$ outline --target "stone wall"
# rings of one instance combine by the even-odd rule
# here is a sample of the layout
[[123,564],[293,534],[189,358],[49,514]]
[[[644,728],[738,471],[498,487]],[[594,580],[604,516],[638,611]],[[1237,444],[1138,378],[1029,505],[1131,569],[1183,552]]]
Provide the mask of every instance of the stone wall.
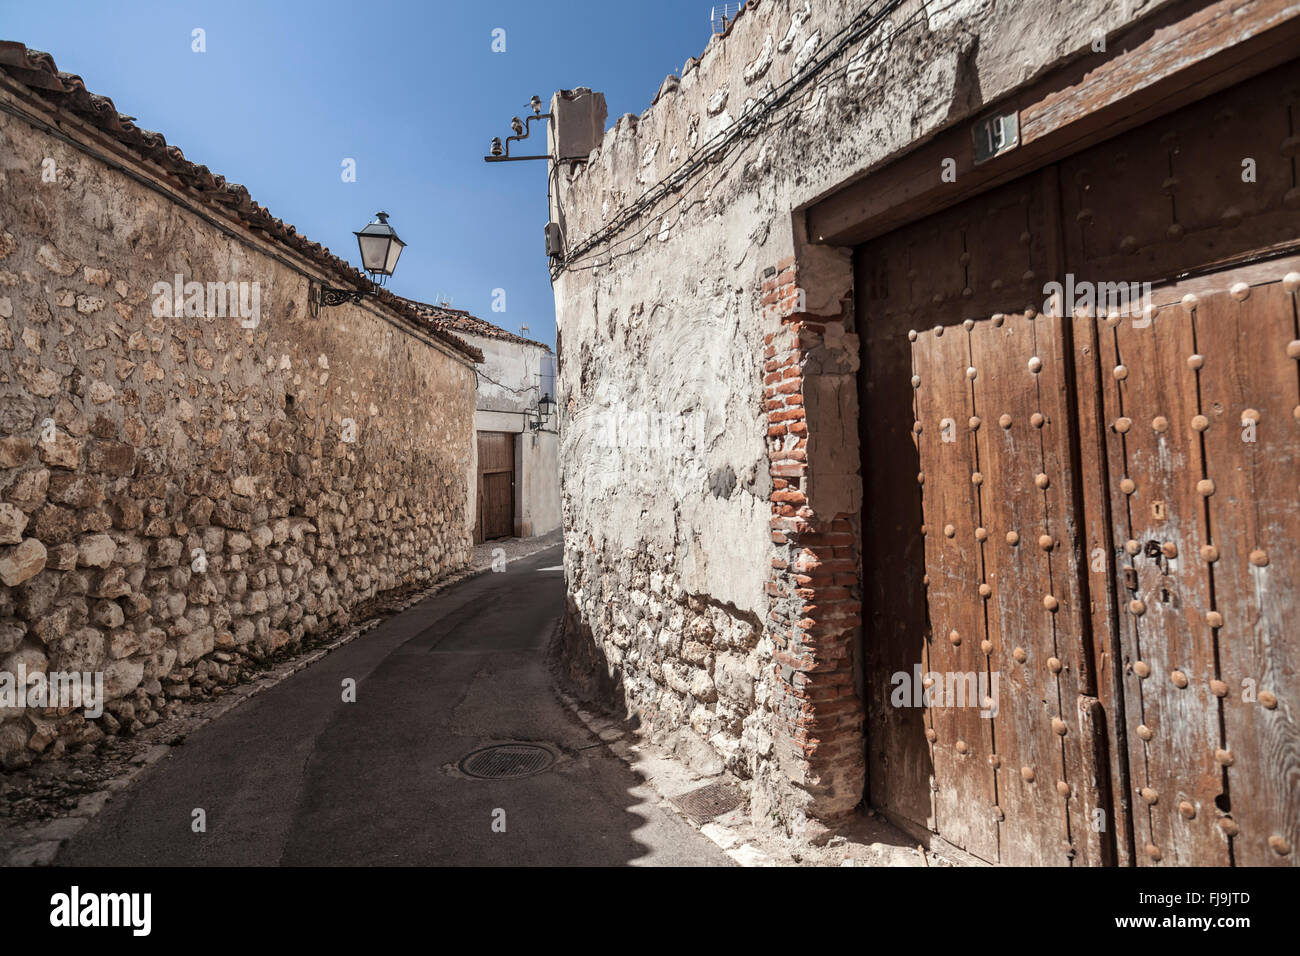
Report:
[[698,771],[711,774],[727,770],[741,778],[765,782],[773,744],[768,713],[770,682],[764,681],[761,661],[771,659],[770,647],[759,649],[764,634],[759,618],[690,592],[672,559],[629,548],[609,561],[570,555],[565,569],[571,576],[569,625],[563,662],[567,678],[584,689],[589,696],[630,703],[643,733],[671,748]]
[[[103,717],[87,721],[80,710],[0,709],[0,761],[7,767],[154,723],[172,702],[234,680],[253,662],[350,620],[355,610],[387,590],[426,583],[467,564],[471,554],[468,502],[474,417],[474,360],[376,303],[312,309],[311,282],[332,279],[304,258],[182,193],[178,201],[8,114],[0,113],[0,640],[0,672],[103,672],[110,703]],[[186,283],[258,283],[256,315],[167,314],[170,296],[154,290],[179,274]],[[77,140],[106,155],[113,147],[87,133]]]
[[[693,730],[722,763],[759,782],[750,797],[755,816],[775,812],[793,833],[851,812],[863,793],[859,532],[861,517],[856,381],[858,346],[852,306],[851,250],[809,244],[801,208],[979,111],[1058,64],[1086,55],[1091,43],[1165,4],[1143,3],[959,0],[925,4],[911,0],[883,14],[873,28],[754,128],[560,271],[555,280],[561,375],[563,498],[569,613],[564,645],[570,671],[664,733]],[[552,209],[570,252],[617,220],[624,209],[680,169],[816,61],[868,5],[860,0],[751,0],[727,31],[664,83],[644,114],[619,117],[587,162],[558,167]],[[739,669],[755,688],[729,699],[716,689]],[[626,569],[648,584],[621,589],[615,583]]]

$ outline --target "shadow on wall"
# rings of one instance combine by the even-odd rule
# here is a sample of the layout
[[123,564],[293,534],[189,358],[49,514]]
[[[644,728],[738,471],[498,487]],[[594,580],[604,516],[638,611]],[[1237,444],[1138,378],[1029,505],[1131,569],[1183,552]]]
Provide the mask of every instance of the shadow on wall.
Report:
[[924,826],[932,816],[930,787],[934,769],[926,736],[925,708],[893,705],[894,674],[911,678],[917,666],[925,671],[929,623],[926,604],[924,538],[917,533],[923,521],[916,477],[922,468],[912,432],[912,361],[906,331],[866,322],[860,339],[862,350],[860,388],[862,468],[864,489],[863,516],[863,623],[868,803],[892,816]]
[[641,719],[628,711],[621,672],[617,677],[612,676],[609,661],[590,626],[583,619],[581,613],[571,595],[566,594],[566,609],[556,639],[552,641],[548,651],[550,665],[563,685],[584,700],[599,706],[634,732],[641,728]]

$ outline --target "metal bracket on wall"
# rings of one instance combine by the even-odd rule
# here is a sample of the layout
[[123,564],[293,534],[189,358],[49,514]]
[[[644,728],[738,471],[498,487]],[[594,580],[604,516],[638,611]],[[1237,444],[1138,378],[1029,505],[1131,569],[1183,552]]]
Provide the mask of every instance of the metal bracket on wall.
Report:
[[349,302],[359,303],[365,295],[370,293],[354,290],[339,289],[322,286],[320,290],[319,303],[324,306],[338,306]]
[[505,141],[503,150],[500,138],[492,139],[491,154],[484,157],[485,162],[525,161],[530,160],[546,160],[552,158],[548,155],[519,156],[511,157],[509,153],[510,143],[520,141],[527,138],[531,133],[531,124],[535,121],[548,121],[553,118],[551,113],[538,113],[527,117],[526,122],[521,124],[516,117],[513,127],[516,135],[508,137]]

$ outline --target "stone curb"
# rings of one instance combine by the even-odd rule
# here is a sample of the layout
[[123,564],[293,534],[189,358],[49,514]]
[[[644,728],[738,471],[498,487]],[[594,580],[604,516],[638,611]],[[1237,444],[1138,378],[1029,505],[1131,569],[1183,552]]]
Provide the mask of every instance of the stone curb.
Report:
[[[561,701],[612,754],[620,759],[649,786],[673,812],[687,824],[707,837],[738,865],[744,867],[786,867],[827,866],[852,867],[865,865],[847,857],[837,864],[802,859],[775,841],[763,846],[739,828],[712,821],[699,825],[677,807],[674,796],[680,798],[681,792],[670,792],[664,785],[666,775],[646,772],[645,768],[635,765],[640,745],[645,744],[615,718],[593,711],[555,684],[555,693]],[[954,866],[952,860],[914,844],[915,850],[923,866],[930,867],[932,859],[942,866]],[[678,758],[657,747],[653,762],[672,765],[687,776],[689,770]]]
[[636,771],[631,760],[632,746],[629,742],[630,733],[622,728],[615,718],[592,713],[557,686],[554,691],[562,702],[607,749],[642,777],[661,799],[685,823],[708,838],[740,867],[769,867],[798,865],[794,859],[777,860],[750,842],[745,842],[744,837],[735,829],[711,822],[700,825],[681,812],[672,798],[660,785],[657,777]]
[[[21,844],[10,850],[2,865],[10,867],[50,866],[66,841],[74,836],[87,824],[97,817],[113,796],[126,790],[150,767],[169,754],[173,745],[164,743],[153,745],[130,758],[133,768],[109,780],[102,789],[83,796],[73,812],[24,829],[18,828],[11,832]],[[351,627],[337,639],[302,656],[283,662],[271,671],[232,691],[217,704],[190,719],[195,721],[186,732],[186,736],[224,715],[250,699],[288,679],[334,651],[419,603],[447,589],[492,571],[490,565],[453,573],[410,598],[382,616],[372,618]],[[559,542],[553,542],[507,559],[508,565],[556,546]]]

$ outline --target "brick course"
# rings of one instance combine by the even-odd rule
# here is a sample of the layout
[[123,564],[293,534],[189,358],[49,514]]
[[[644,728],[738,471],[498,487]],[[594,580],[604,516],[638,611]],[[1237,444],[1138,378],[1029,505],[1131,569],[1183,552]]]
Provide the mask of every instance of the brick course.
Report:
[[807,798],[800,810],[818,820],[829,823],[851,812],[861,799],[865,777],[862,700],[855,686],[858,666],[854,650],[861,627],[861,596],[856,513],[819,514],[816,494],[809,492],[809,443],[818,441],[818,421],[809,421],[804,403],[805,377],[819,374],[808,368],[808,354],[822,346],[828,324],[844,326],[846,315],[826,317],[793,310],[803,300],[793,259],[785,259],[761,283],[765,317],[780,324],[778,330],[765,335],[764,406],[767,412],[769,472],[774,482],[770,497],[773,554],[767,592],[770,597],[767,632],[773,644],[774,730],[786,773]]

